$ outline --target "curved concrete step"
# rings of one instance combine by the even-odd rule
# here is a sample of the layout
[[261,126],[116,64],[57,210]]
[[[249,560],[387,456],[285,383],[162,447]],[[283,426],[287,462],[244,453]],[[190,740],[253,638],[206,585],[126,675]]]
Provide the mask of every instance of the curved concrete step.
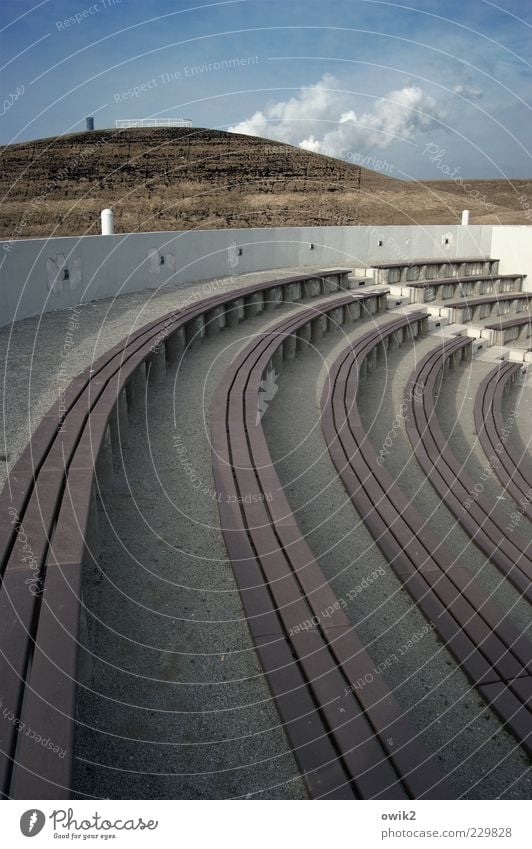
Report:
[[[441,646],[416,607],[403,590],[349,501],[330,461],[321,432],[318,398],[327,375],[327,367],[347,341],[368,330],[367,324],[346,335],[338,333],[338,341],[324,340],[318,351],[310,351],[302,359],[285,366],[272,410],[263,420],[270,450],[296,518],[337,596],[345,600],[344,610],[377,660],[376,673],[383,676],[420,731],[420,738],[436,744],[441,760],[454,787],[472,798],[488,798],[505,792],[522,770],[526,757],[515,751],[515,743],[492,714],[471,692],[469,683],[456,668],[454,661]],[[397,645],[407,645],[414,632],[424,634],[413,649],[397,656]],[[499,761],[498,745],[502,745],[509,759],[502,773],[496,768]],[[364,404],[378,369],[369,375],[362,400]],[[477,785],[479,757],[482,762],[483,779]],[[379,397],[386,401],[390,394],[388,385]],[[515,791],[518,796],[527,790],[524,784]],[[388,323],[391,317],[389,313],[377,322]],[[493,732],[498,742],[494,748],[490,742]],[[379,407],[378,418],[385,418]]]
[[131,424],[128,444],[115,471],[115,486],[101,503],[99,513],[102,554],[98,565],[84,576],[83,597],[86,606],[80,667],[84,679],[79,694],[74,786],[78,796],[149,798],[304,798],[306,792],[255,653],[219,527],[217,493],[212,479],[209,430],[210,398],[222,373],[249,337],[284,315],[305,308],[305,304],[254,317],[213,337],[208,335],[161,381],[147,383],[148,398]]

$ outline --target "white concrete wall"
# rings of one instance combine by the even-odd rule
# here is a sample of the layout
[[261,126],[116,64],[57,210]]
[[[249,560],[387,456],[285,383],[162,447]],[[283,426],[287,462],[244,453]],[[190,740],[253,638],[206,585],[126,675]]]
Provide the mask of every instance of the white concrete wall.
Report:
[[[499,256],[510,271],[529,273],[532,281],[531,227],[499,227],[474,225],[466,227],[452,226],[348,227],[280,228],[168,232],[21,240],[0,243],[0,325],[55,309],[62,309],[80,303],[182,282],[186,283],[251,271],[304,265],[359,267],[370,266],[373,262],[420,257]],[[493,231],[504,231],[494,240]]]
[[525,291],[532,291],[532,225],[502,225],[492,227],[491,252],[493,257],[501,259],[499,269],[503,274],[518,272],[526,273],[528,276],[523,285]]

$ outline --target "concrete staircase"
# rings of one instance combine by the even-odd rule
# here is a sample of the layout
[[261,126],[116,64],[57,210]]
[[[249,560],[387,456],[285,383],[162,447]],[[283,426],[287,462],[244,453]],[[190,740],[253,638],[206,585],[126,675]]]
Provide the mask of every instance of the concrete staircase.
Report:
[[524,274],[500,274],[498,259],[469,257],[442,261],[418,259],[376,265],[372,268],[356,268],[350,279],[353,288],[360,285],[383,284],[389,287],[388,310],[403,311],[425,308],[429,316],[429,332],[436,332],[446,337],[463,335],[473,338],[473,355],[489,362],[494,362],[507,359],[525,364],[532,362],[532,293],[523,292]]

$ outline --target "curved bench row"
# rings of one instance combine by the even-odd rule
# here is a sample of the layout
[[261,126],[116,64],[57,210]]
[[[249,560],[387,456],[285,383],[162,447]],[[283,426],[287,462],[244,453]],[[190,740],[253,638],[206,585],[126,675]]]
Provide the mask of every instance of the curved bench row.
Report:
[[518,505],[519,510],[532,521],[532,468],[526,455],[518,451],[509,438],[513,423],[513,416],[519,415],[517,411],[512,414],[511,421],[505,419],[502,408],[503,396],[522,369],[520,365],[506,361],[492,369],[481,383],[475,399],[474,414],[476,431],[483,449],[502,485]]
[[394,261],[386,263],[372,263],[372,267],[376,270],[375,281],[390,284],[407,284],[421,280],[429,280],[442,277],[452,278],[462,276],[497,275],[498,271],[499,260],[495,259],[474,257],[442,259],[416,259],[398,262]]
[[457,277],[434,279],[408,283],[407,289],[415,303],[427,303],[435,300],[440,301],[451,300],[458,297],[483,296],[494,294],[515,293],[521,292],[523,279],[526,275],[517,274],[511,275],[497,275],[496,276],[476,275],[468,277]]
[[510,535],[494,504],[484,494],[481,481],[473,481],[456,457],[442,431],[438,420],[435,397],[438,383],[443,377],[444,369],[452,365],[452,361],[471,346],[471,339],[458,337],[436,348],[423,358],[411,376],[408,391],[409,399],[415,392],[417,403],[410,400],[406,417],[406,428],[417,459],[439,495],[468,534],[495,566],[505,575],[528,601],[532,601],[532,542],[519,537],[515,532]]
[[444,309],[452,311],[451,320],[455,323],[465,323],[484,319],[494,314],[501,316],[513,313],[517,314],[529,309],[532,293],[518,292],[512,294],[481,298],[467,299],[456,301],[446,304]]
[[484,326],[483,334],[491,331],[493,337],[492,344],[499,346],[504,346],[511,342],[518,340],[520,341],[529,338],[532,334],[532,316],[528,311],[526,315],[521,317],[517,316],[504,321],[497,321]]
[[[333,462],[353,503],[391,567],[481,695],[501,717],[527,751],[532,751],[530,740],[532,724],[525,705],[530,695],[530,673],[532,669],[532,644],[522,636],[512,622],[498,611],[469,573],[454,561],[448,550],[430,529],[394,480],[381,464],[360,418],[357,401],[365,364],[377,349],[382,351],[397,343],[397,335],[407,327],[404,319],[372,331],[344,350],[331,369],[329,386],[324,387],[322,428]],[[405,395],[416,408],[422,403],[422,386],[413,384]],[[464,339],[454,340],[453,353],[460,358],[465,350]]]
[[[450,791],[435,759],[416,739],[416,733],[380,676],[359,691],[354,683],[373,668],[373,661],[359,640],[327,582],[296,523],[274,467],[257,412],[261,382],[282,369],[282,361],[304,347],[311,336],[313,324],[322,321],[320,311],[338,314],[338,304],[312,307],[256,337],[237,357],[219,385],[212,407],[213,464],[222,529],[253,638],[290,741],[311,795],[315,798],[449,798]],[[352,304],[364,305],[363,295],[343,301],[344,314],[338,321],[351,320]],[[411,323],[426,321],[426,316],[416,316]]]
[[[113,482],[113,451],[119,453],[127,432],[129,411],[142,411],[146,396],[146,377],[156,382],[165,376],[167,361],[175,367],[187,347],[205,335],[283,302],[335,291],[348,286],[346,268],[327,271],[276,280],[204,299],[147,324],[111,349],[73,380],[65,394],[44,417],[12,472],[0,497],[0,674],[3,710],[0,719],[0,795],[10,798],[66,798],[70,797],[82,566],[97,554],[97,522],[94,491]],[[385,303],[386,294],[371,296],[376,307]]]

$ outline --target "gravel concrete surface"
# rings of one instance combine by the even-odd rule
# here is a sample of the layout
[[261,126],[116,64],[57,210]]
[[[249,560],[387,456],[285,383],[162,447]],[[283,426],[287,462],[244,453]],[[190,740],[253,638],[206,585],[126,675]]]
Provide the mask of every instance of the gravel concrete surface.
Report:
[[[470,477],[474,485],[482,486],[482,494],[488,498],[493,507],[493,513],[507,531],[507,535],[517,544],[526,547],[532,538],[532,522],[523,514],[516,528],[512,528],[512,516],[519,507],[503,486],[495,472],[491,471],[489,457],[485,454],[476,432],[474,417],[474,406],[480,384],[494,366],[474,360],[465,366],[447,372],[445,380],[441,383],[437,407],[437,413],[445,437],[464,470]],[[530,424],[522,394],[516,386],[512,394],[515,405],[511,410],[506,403],[505,422],[510,439],[519,419],[523,420],[521,427],[530,430]],[[520,620],[522,628],[531,627],[529,604],[523,603]]]
[[[392,425],[406,395],[407,383],[416,365],[435,346],[440,346],[442,342],[439,333],[433,333],[418,341],[410,348],[404,346],[383,363],[383,367],[376,370],[364,393],[365,402],[361,409],[363,422],[378,452],[383,445],[388,435],[392,433],[392,446],[385,458],[384,466],[395,479],[407,497],[439,539],[443,540],[453,559],[477,577],[485,592],[504,613],[511,612],[511,617],[523,631],[530,627],[530,615],[527,603],[521,600],[520,595],[474,543],[445,505],[417,462],[404,426],[404,417],[398,417],[399,428]],[[450,397],[453,389],[443,381],[442,391],[448,392],[437,406],[437,413],[448,432],[456,434],[453,446],[468,438],[456,421],[456,408]],[[471,372],[470,364],[457,368],[455,379],[463,375],[466,383]],[[478,480],[478,472],[473,471],[473,480]],[[466,446],[465,454],[471,453]]]
[[[461,672],[389,568],[346,495],[328,455],[320,424],[319,397],[328,369],[347,342],[371,327],[367,320],[345,336],[343,331],[325,338],[319,348],[284,366],[277,394],[263,421],[270,450],[297,520],[338,598],[350,599],[345,612],[368,648],[376,666],[384,663],[416,633],[423,635],[415,646],[385,668],[384,677],[430,750],[436,750],[458,798],[527,798],[531,789],[526,757]],[[399,408],[413,363],[437,340],[433,337],[412,346],[401,347],[387,369],[383,363],[366,383],[358,401],[374,445],[378,452]],[[439,534],[447,534],[448,517],[441,523],[441,504],[427,499],[432,486],[424,482],[403,432],[400,447],[395,448],[387,467],[418,508],[424,505],[433,528]],[[377,317],[377,323],[390,321],[392,314]],[[462,540],[457,546],[461,551],[467,542]],[[360,591],[362,579],[368,584]]]
[[503,414],[507,420],[513,411],[517,411],[518,415],[508,439],[514,445],[521,455],[529,457],[529,464],[532,465],[531,457],[532,453],[532,368],[530,364],[526,373],[515,381],[507,395],[503,399]]
[[306,305],[278,309],[267,321],[262,315],[203,343],[187,353],[175,375],[167,375],[165,387],[149,389],[146,421],[135,420],[114,489],[101,503],[100,519],[103,553],[94,568],[85,574],[83,593],[87,611],[87,628],[84,641],[83,684],[78,700],[75,786],[79,795],[140,798],[306,798],[306,791],[258,662],[219,528],[218,505],[212,476],[209,419],[212,394],[231,360],[252,335]]
[[[210,459],[209,408],[214,389],[227,366],[251,334],[267,326],[262,315],[209,340],[188,353],[178,370],[168,374],[164,387],[150,386],[146,420],[139,414],[131,419],[129,440],[115,471],[115,488],[99,500],[101,556],[84,575],[83,596],[86,623],[83,630],[74,785],[78,798],[306,798],[306,792],[253,647],[221,535]],[[437,751],[458,798],[523,798],[531,794],[524,755],[473,690],[387,566],[336,477],[321,434],[318,399],[329,365],[346,342],[344,333],[328,334],[320,347],[286,364],[263,422],[272,454],[298,521],[338,597],[354,593],[347,612],[378,666],[418,632],[423,637],[385,672],[386,679],[429,748]],[[117,341],[158,316],[210,294],[295,273],[301,269],[284,269],[120,297],[30,319],[0,330],[0,349],[4,358],[2,482],[43,415],[72,378]],[[449,518],[413,460],[408,439],[401,428],[386,466],[455,552],[467,552],[467,567],[481,574],[486,589],[524,627],[524,612],[510,587],[501,586],[500,576]],[[406,377],[434,339],[401,349],[387,368],[378,369],[364,390],[362,409],[377,450],[385,439],[403,396]],[[360,591],[360,582],[377,569],[379,576]],[[294,307],[284,307],[267,322],[276,323]],[[367,321],[356,325],[351,338],[369,328]],[[392,319],[390,313],[374,318],[379,323]]]
[[255,283],[302,273],[301,268],[287,268],[250,274],[227,276],[192,284],[184,284],[87,303],[73,309],[50,312],[0,328],[0,360],[3,365],[1,394],[2,398],[2,433],[0,439],[0,486],[4,483],[7,471],[13,466],[43,416],[77,374],[120,340],[149,322],[173,310],[213,295]]
[[[208,410],[212,391],[237,348],[265,322],[260,318],[205,342],[184,358],[178,374],[168,375],[165,388],[150,388],[148,427],[142,420],[132,420],[129,440],[111,494],[99,501],[101,556],[84,574],[83,597],[86,624],[83,628],[74,783],[78,797],[129,798],[306,798],[306,792],[253,647],[223,543],[213,489],[208,431]],[[72,310],[49,313],[0,330],[0,344],[4,365],[3,396],[3,429],[4,461],[0,469],[3,481],[42,417],[75,375],[114,344],[151,320],[216,293],[302,272],[294,268],[225,278],[86,304]],[[205,485],[207,496],[192,484],[190,464]],[[277,322],[288,307],[275,312]]]

